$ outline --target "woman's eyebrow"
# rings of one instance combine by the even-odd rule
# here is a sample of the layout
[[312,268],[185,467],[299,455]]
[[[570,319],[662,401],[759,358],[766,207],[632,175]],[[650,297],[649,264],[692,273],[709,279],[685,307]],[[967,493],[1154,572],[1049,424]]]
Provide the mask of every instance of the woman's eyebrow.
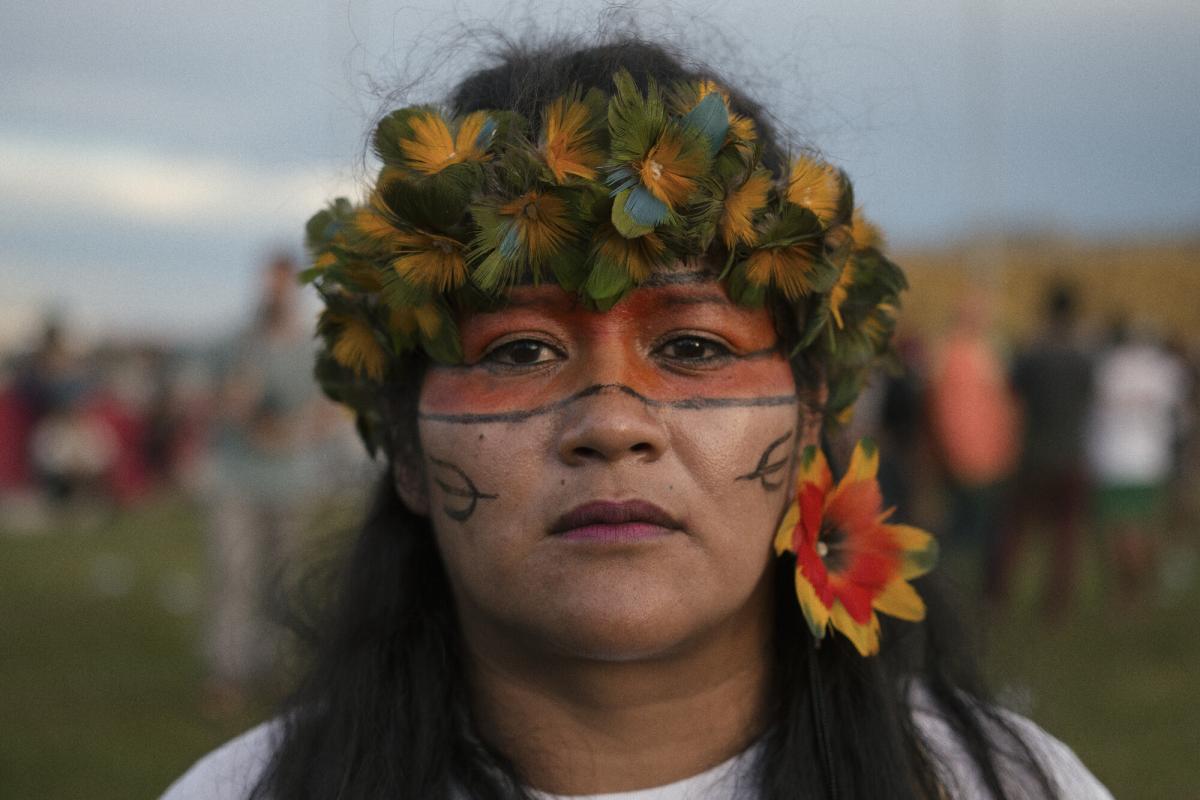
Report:
[[568,308],[564,308],[564,301],[559,297],[544,295],[535,295],[527,297],[510,296],[501,304],[495,307],[477,309],[473,313],[477,315],[491,315],[500,314],[513,309],[534,309],[550,313],[555,312],[569,311],[577,305],[577,301],[571,300]]
[[659,298],[658,302],[665,306],[674,306],[708,304],[719,305],[725,307],[733,307],[734,305],[727,296],[719,292],[712,291],[699,293],[668,293]]
[[642,285],[646,287],[656,287],[672,285],[706,283],[716,279],[716,274],[706,270],[690,270],[674,272],[668,271],[654,272]]

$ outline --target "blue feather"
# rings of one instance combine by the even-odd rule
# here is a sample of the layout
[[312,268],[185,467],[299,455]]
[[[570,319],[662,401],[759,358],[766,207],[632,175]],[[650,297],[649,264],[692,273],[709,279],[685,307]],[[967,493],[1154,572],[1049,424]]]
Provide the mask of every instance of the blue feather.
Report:
[[498,249],[502,256],[507,259],[513,258],[519,253],[520,245],[517,224],[509,223],[507,232],[500,243]]
[[488,143],[497,129],[498,124],[494,117],[488,116],[474,142],[475,147],[480,150],[486,149]]
[[715,92],[711,92],[690,112],[682,120],[684,125],[699,130],[708,142],[710,155],[715,155],[723,145],[729,129],[729,114],[721,95]]
[[654,196],[644,186],[638,186],[631,191],[626,200],[624,207],[625,212],[639,225],[653,228],[667,221],[670,215],[670,209],[666,204]]

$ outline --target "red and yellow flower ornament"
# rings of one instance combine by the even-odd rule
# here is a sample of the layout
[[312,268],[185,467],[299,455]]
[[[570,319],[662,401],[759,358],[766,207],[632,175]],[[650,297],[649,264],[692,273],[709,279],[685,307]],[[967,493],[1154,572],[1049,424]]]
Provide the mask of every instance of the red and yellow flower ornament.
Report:
[[877,612],[908,621],[922,621],[926,605],[908,581],[929,571],[936,561],[937,545],[931,534],[911,526],[887,523],[893,510],[882,510],[882,495],[876,477],[879,462],[878,449],[866,439],[856,445],[847,472],[836,485],[826,459],[819,449],[810,446],[803,455],[794,499],[778,529],[774,544],[777,553],[791,552],[796,556],[795,586],[800,606],[815,639],[822,640],[831,626],[847,636],[862,656],[874,655],[879,651],[880,627]]

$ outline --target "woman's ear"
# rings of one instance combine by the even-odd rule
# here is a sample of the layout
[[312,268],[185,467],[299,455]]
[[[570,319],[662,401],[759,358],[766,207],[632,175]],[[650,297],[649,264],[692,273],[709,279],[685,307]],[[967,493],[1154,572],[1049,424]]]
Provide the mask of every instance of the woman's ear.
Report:
[[414,459],[398,459],[393,462],[392,471],[394,484],[398,495],[407,508],[416,515],[429,517],[430,498],[424,472],[419,463],[414,463]]
[[824,417],[824,410],[828,394],[827,384],[822,380],[816,384],[798,391],[798,396],[800,401],[797,424],[798,435],[794,438],[794,451],[786,485],[790,487],[794,485],[800,470],[801,458],[806,448],[810,446],[820,448]]
[[824,411],[828,397],[828,385],[823,379],[818,383],[799,392],[800,406],[798,425],[799,434],[795,440],[797,457],[809,446],[820,447],[824,416]]

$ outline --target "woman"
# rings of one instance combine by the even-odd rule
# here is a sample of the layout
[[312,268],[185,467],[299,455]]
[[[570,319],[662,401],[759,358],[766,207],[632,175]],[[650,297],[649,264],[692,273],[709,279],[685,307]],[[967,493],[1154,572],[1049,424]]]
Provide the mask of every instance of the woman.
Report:
[[328,348],[317,373],[328,393],[356,410],[364,439],[392,465],[319,636],[315,664],[286,714],[208,757],[167,794],[171,798],[229,796],[252,787],[258,797],[509,798],[608,794],[623,798],[1108,797],[1069,751],[1027,722],[990,709],[943,632],[947,622],[927,585],[908,583],[933,565],[931,537],[882,517],[871,445],[860,445],[839,483],[818,448],[825,423],[844,416],[872,363],[886,350],[903,276],[880,252],[878,236],[856,215],[847,178],[814,158],[785,159],[758,107],[652,45],[625,41],[590,49],[518,50],[461,83],[445,108],[410,107],[383,119],[373,141],[384,166],[365,206],[339,201],[309,223],[314,278],[328,306],[320,326]]

